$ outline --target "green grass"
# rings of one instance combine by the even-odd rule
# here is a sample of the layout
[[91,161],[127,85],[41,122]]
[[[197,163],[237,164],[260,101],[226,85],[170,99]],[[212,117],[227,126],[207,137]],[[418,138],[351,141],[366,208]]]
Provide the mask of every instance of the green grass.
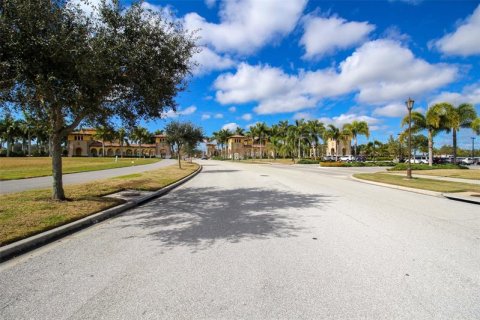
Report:
[[104,197],[106,195],[128,189],[153,191],[157,190],[178,180],[192,173],[199,167],[196,163],[182,163],[182,170],[175,166],[171,166],[138,174],[129,178],[116,178],[94,181],[90,183],[66,186],[65,191],[69,201],[51,201],[51,189],[34,190],[17,193],[0,195],[0,246],[22,239],[90,215],[122,203],[122,200]]
[[466,179],[475,180],[480,180],[480,170],[475,170],[453,169],[435,169],[437,170],[433,170],[413,171],[413,174],[417,174],[433,176],[446,177]]
[[431,191],[452,193],[457,192],[480,192],[480,185],[461,183],[420,178],[414,178],[410,180],[403,176],[396,175],[385,173],[362,173],[360,174],[354,174],[354,177],[365,180],[389,184]]
[[[468,167],[462,166],[462,165],[450,164],[435,164],[431,166],[427,164],[416,164],[412,163],[411,166],[412,170],[425,170],[446,169],[468,169]],[[393,167],[387,170],[392,171],[402,171],[407,170],[408,166],[408,164],[404,163],[398,163]]]
[[[11,180],[28,178],[44,176],[48,176],[52,174],[51,163],[51,158],[47,157],[34,157],[8,158],[0,158],[0,180]],[[65,157],[62,160],[63,173],[73,173],[109,169],[148,164],[158,162],[160,159],[152,158],[141,158],[137,159],[133,158],[119,158],[116,163],[114,158],[87,158],[73,157],[69,158]]]

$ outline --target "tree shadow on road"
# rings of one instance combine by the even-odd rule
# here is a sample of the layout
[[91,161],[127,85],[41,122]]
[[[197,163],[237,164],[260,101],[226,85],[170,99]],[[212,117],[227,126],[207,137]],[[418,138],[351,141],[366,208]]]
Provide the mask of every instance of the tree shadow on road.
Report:
[[225,240],[231,242],[238,242],[245,239],[265,239],[275,237],[294,237],[305,227],[301,225],[301,211],[311,208],[320,208],[330,201],[330,196],[324,195],[298,193],[280,190],[255,188],[219,189],[210,187],[200,188],[191,187],[182,189],[140,207],[123,216],[123,227],[140,227],[149,230],[148,235],[160,241],[165,247],[190,246],[195,250],[207,248],[219,240]]

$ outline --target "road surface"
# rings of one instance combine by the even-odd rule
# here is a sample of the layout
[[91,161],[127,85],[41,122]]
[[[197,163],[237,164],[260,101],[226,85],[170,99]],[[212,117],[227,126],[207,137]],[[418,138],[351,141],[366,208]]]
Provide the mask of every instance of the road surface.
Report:
[[480,319],[480,212],[476,205],[356,182],[349,179],[350,172],[363,169],[342,170],[303,166],[290,167],[203,161],[204,169],[199,175],[171,193],[119,216],[0,265],[0,313],[2,319],[394,319]]
[[[123,175],[138,173],[157,169],[163,167],[175,164],[177,162],[172,159],[164,159],[155,163],[143,165],[102,170],[67,174],[63,174],[63,181],[64,185],[90,182],[94,180],[105,179]],[[41,177],[24,179],[0,181],[0,194],[15,192],[52,187],[52,176],[47,176],[45,177]]]

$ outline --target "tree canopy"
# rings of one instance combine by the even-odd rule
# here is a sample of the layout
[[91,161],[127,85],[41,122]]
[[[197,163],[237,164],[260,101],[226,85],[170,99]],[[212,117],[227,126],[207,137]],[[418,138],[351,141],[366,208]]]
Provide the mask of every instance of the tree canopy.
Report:
[[6,0],[1,2],[0,13],[0,107],[25,110],[45,122],[53,145],[52,160],[54,182],[53,199],[65,199],[62,183],[61,154],[61,139],[82,123],[105,124],[114,117],[131,126],[143,119],[160,118],[167,108],[176,110],[175,95],[186,88],[186,80],[192,68],[191,57],[196,51],[195,39],[177,23],[171,21],[160,13],[146,9],[136,2],[126,9],[119,5],[119,0],[113,0],[110,5],[103,1],[95,14],[87,14],[78,7],[61,0]]

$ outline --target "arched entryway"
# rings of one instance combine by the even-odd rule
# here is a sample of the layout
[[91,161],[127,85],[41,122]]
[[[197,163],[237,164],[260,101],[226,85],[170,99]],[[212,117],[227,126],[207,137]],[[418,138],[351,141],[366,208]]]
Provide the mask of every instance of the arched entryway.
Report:
[[132,156],[132,149],[127,149],[126,152],[127,157],[128,156]]
[[75,156],[82,156],[82,148],[79,147],[75,149]]
[[92,157],[96,157],[98,156],[97,149],[93,148],[92,148],[90,152]]
[[107,152],[107,156],[112,157],[114,156],[114,152],[113,149],[108,149]]

